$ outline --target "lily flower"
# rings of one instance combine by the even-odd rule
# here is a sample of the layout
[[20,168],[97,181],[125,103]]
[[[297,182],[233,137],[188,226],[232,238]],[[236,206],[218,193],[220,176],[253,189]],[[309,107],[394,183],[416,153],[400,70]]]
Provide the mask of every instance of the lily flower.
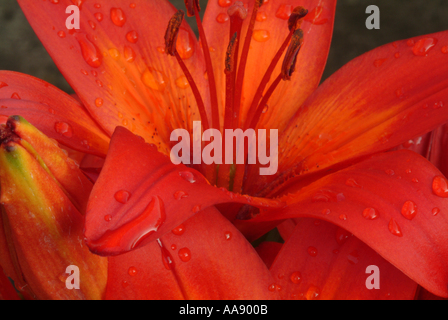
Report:
[[[101,299],[413,299],[420,287],[438,296],[448,297],[448,181],[435,165],[412,150],[392,150],[447,123],[446,102],[448,97],[447,60],[448,32],[444,32],[393,42],[354,59],[319,86],[331,41],[336,0],[253,0],[247,1],[209,0],[202,23],[199,18],[199,1],[186,0],[187,14],[196,18],[200,37],[199,42],[179,12],[166,0],[93,1],[74,0],[18,1],[35,31],[77,95],[78,100],[37,79],[13,72],[0,72],[0,105],[3,116],[21,115],[52,140],[79,153],[106,159],[85,206],[84,243],[95,256],[108,256],[108,282]],[[194,137],[196,121],[201,121],[202,129],[223,133],[229,129],[256,130],[273,139],[270,129],[278,130],[278,171],[270,176],[259,174],[266,164],[214,163],[173,164],[169,156],[175,145],[170,136],[177,128]],[[40,286],[41,269],[27,268],[23,282],[30,285],[36,298],[57,297],[50,288]],[[11,190],[13,201],[9,207],[4,199],[8,222],[18,210],[23,215],[37,204]],[[6,198],[16,170],[8,160],[10,138],[2,140],[7,175],[2,175],[2,199]],[[264,243],[255,250],[249,242],[277,227],[285,243]],[[446,155],[442,148],[444,136],[439,134],[429,142],[436,166]],[[11,257],[0,262],[8,278],[19,279],[14,270]],[[15,245],[21,235],[16,231],[12,241],[4,235],[4,243],[26,253],[31,247]],[[85,156],[80,168],[91,167],[93,157]],[[211,155],[210,144],[203,143],[198,151]],[[79,29],[68,29],[79,20]],[[57,273],[55,265],[47,277]],[[60,222],[62,233],[68,226]],[[251,155],[246,147],[245,158]]]

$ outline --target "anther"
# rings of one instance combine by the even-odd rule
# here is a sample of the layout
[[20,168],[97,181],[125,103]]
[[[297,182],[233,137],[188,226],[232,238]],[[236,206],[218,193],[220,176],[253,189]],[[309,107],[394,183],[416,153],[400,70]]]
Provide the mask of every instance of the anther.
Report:
[[190,17],[194,16],[195,14],[195,10],[196,8],[197,12],[200,12],[199,0],[184,0],[187,11],[187,16]]
[[225,72],[226,74],[234,72],[235,68],[235,53],[237,46],[237,41],[238,43],[237,36],[237,32],[235,32],[232,37],[229,44],[226,52],[225,65]]
[[301,29],[297,29],[294,33],[292,37],[291,42],[285,55],[282,66],[281,72],[283,80],[290,80],[292,74],[295,70],[295,66],[297,59],[298,54],[303,43],[303,32]]
[[307,15],[308,11],[308,10],[300,6],[299,6],[295,8],[294,9],[290,16],[288,20],[288,26],[289,30],[295,29],[293,30],[295,30],[299,29],[304,17]]
[[173,16],[170,20],[165,34],[165,51],[168,55],[175,56],[177,38],[179,31],[179,29],[184,17],[184,13],[182,10],[178,10]]

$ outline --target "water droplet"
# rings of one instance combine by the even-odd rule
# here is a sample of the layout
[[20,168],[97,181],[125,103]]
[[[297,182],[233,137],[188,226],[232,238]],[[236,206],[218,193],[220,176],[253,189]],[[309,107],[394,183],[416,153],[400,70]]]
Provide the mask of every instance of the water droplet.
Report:
[[358,184],[356,180],[352,178],[350,178],[346,180],[345,184],[348,186],[359,188],[362,188],[362,186]]
[[406,219],[411,220],[416,216],[417,212],[417,208],[416,204],[412,201],[406,201],[403,205],[401,211],[402,214]]
[[394,170],[390,169],[386,169],[388,170],[385,170],[385,173],[391,176],[395,174]]
[[302,280],[302,276],[300,272],[298,271],[291,273],[290,280],[295,284],[299,284]]
[[96,25],[92,20],[88,20],[88,22],[91,28],[94,30],[96,29]]
[[201,206],[200,205],[196,205],[192,208],[192,212],[194,213],[198,213],[201,209]]
[[317,248],[311,246],[309,247],[308,247],[307,251],[310,256],[315,257],[316,257],[318,253]]
[[184,76],[182,76],[177,79],[176,79],[175,83],[177,87],[181,89],[185,89],[189,87],[189,83],[186,77]]
[[406,43],[408,47],[411,47],[415,45],[415,40],[413,39],[408,39]]
[[400,52],[396,52],[394,55],[395,58],[399,58],[401,56]]
[[447,47],[446,45],[441,48],[442,53],[446,54],[447,52],[448,54],[448,45]]
[[147,87],[157,91],[163,91],[167,85],[169,80],[168,79],[165,74],[161,72],[149,67],[143,72],[141,80]]
[[184,198],[187,198],[188,196],[188,194],[183,191],[178,191],[173,194],[175,195],[173,195],[176,200],[180,200]]
[[104,17],[102,13],[98,12],[94,14],[94,15],[97,20],[97,21],[101,22],[102,21]]
[[322,212],[322,214],[327,215],[329,215],[331,213],[330,209],[323,209]]
[[433,217],[434,216],[435,216],[439,214],[440,213],[440,209],[438,207],[434,207],[432,210]]
[[412,52],[417,56],[427,56],[431,48],[435,46],[438,40],[434,38],[425,38],[418,40],[413,47]]
[[181,261],[186,262],[188,262],[191,258],[191,253],[189,249],[187,248],[181,248],[178,252],[179,257]]
[[110,15],[112,22],[117,26],[122,27],[126,22],[126,17],[122,9],[118,8],[111,8]]
[[104,216],[104,220],[107,222],[110,222],[112,220],[112,216],[109,214],[108,214]]
[[288,20],[293,10],[294,9],[292,5],[283,4],[279,6],[275,15],[276,17],[284,20]]
[[68,123],[64,122],[56,122],[54,127],[56,132],[64,136],[64,137],[71,138],[73,135],[73,130],[72,128]]
[[137,273],[137,269],[134,267],[130,267],[128,270],[128,274],[131,276],[135,276]]
[[268,30],[260,29],[253,31],[253,39],[258,42],[265,42],[269,40],[270,36],[270,34]]
[[387,59],[388,58],[385,58],[381,59],[376,59],[374,62],[374,66],[376,67],[380,67]]
[[438,196],[443,198],[447,198],[448,196],[448,183],[447,179],[443,176],[438,175],[433,178],[432,187],[433,193]]
[[131,42],[132,43],[136,43],[138,40],[138,33],[134,30],[131,31],[126,34],[126,37],[127,41]]
[[81,11],[82,7],[82,6],[85,1],[86,0],[71,0],[71,1],[74,5],[78,6]]
[[124,46],[124,56],[126,61],[128,62],[132,62],[134,61],[136,57],[136,53],[135,52],[132,48],[128,46]]
[[347,215],[343,214],[341,214],[340,216],[339,214],[339,219],[345,221],[347,220]]
[[17,92],[15,92],[11,95],[11,99],[21,100],[21,98]]
[[118,190],[114,195],[115,200],[123,204],[126,204],[129,200],[131,196],[130,192],[129,192],[125,190]]
[[364,209],[362,213],[363,217],[369,220],[374,220],[378,218],[379,216],[378,212],[373,208],[369,207],[369,208]]
[[351,233],[344,229],[340,227],[338,227],[337,231],[336,229],[336,233],[335,237],[336,241],[339,245],[343,245],[351,235]]
[[98,98],[95,100],[95,104],[97,107],[101,107],[103,104],[103,100],[102,98]]
[[318,298],[320,294],[320,289],[317,287],[313,285],[311,285],[308,289],[305,296],[307,300],[314,300]]
[[345,200],[345,196],[341,193],[337,193],[333,191],[325,189],[323,189],[316,192],[316,193],[312,198],[312,202],[340,202]]
[[99,87],[103,87],[103,83],[99,80],[96,80],[96,82]]
[[192,183],[196,182],[196,178],[194,174],[192,172],[188,171],[181,171],[180,173],[179,171],[179,176],[183,178],[185,180],[191,183]]
[[108,50],[109,54],[114,60],[118,61],[120,59],[120,55],[121,57],[119,50],[115,48],[112,48]]
[[439,102],[435,102],[433,106],[433,109],[438,109],[443,107],[444,106],[444,102],[442,101],[437,101]]
[[178,52],[180,57],[184,60],[188,59],[193,56],[194,52],[194,46],[196,41],[193,37],[191,33],[181,27],[179,31],[177,40],[176,45],[177,52]]
[[178,247],[174,244],[172,244],[171,247],[172,250],[176,250],[177,248]]
[[167,270],[172,270],[175,266],[174,260],[168,250],[165,248],[159,238],[157,241],[161,250],[162,257],[162,261],[164,265]]
[[229,19],[229,18],[228,14],[224,13],[219,13],[216,18],[216,21],[219,23],[224,23],[228,21]]
[[231,240],[232,236],[232,233],[230,231],[226,231],[224,234],[225,240]]
[[263,115],[264,114],[268,111],[269,107],[268,105],[265,105],[262,111]]
[[122,281],[122,286],[123,288],[127,288],[129,285],[130,284],[126,281]]
[[183,234],[185,232],[185,228],[184,224],[182,224],[172,230],[172,233],[179,236]]
[[98,68],[102,63],[102,56],[98,47],[89,40],[85,34],[80,33],[76,33],[75,36],[81,48],[82,55],[84,59],[88,65],[94,68]]
[[64,31],[60,31],[59,30],[58,35],[60,38],[65,38],[66,36],[65,32]]
[[390,232],[394,235],[400,237],[404,236],[403,235],[399,226],[395,220],[393,219],[391,219],[388,226]]
[[257,12],[256,19],[256,21],[261,22],[262,22],[267,20],[267,16],[266,12]]
[[350,264],[357,264],[359,261],[359,255],[357,251],[355,250],[353,250],[347,257],[348,260]]
[[0,81],[0,89],[4,87],[8,86],[8,84],[4,82]]
[[227,7],[231,5],[232,1],[233,0],[218,0],[218,2],[219,6],[223,7]]

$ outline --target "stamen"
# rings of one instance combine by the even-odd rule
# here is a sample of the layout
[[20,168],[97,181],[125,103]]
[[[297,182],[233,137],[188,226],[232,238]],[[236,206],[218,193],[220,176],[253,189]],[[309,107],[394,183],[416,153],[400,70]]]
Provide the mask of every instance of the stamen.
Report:
[[195,7],[199,13],[200,11],[199,0],[184,0],[187,11],[187,16],[190,17],[194,16],[195,14]]
[[182,59],[179,55],[176,48],[176,43],[179,30],[181,24],[183,20],[184,14],[183,10],[178,10],[173,16],[170,20],[165,34],[165,51],[168,55],[175,56],[186,78],[189,83],[196,101],[200,115],[204,131],[210,128],[209,125],[206,110],[202,98],[195,82],[188,69]]
[[259,86],[255,94],[247,115],[245,129],[249,128],[253,118],[256,111],[257,106],[259,102],[275,68],[282,55],[289,43],[295,31],[297,26],[301,24],[301,23],[308,12],[309,11],[299,6],[294,9],[288,21],[288,25],[290,32],[280,48],[274,57],[269,66],[261,81]]
[[248,56],[251,40],[255,23],[258,10],[263,4],[264,0],[255,0],[254,6],[245,39],[242,51],[241,58],[238,70],[235,86],[234,111],[237,117],[235,120],[238,127],[239,125],[239,118],[241,102],[243,83]]
[[290,80],[292,74],[295,70],[295,66],[297,59],[298,54],[303,43],[303,32],[300,28],[294,32],[292,39],[285,56],[282,67],[282,72],[281,72],[283,80]]
[[[187,8],[193,6],[194,14],[198,28],[201,43],[204,54],[205,61],[206,65],[206,72],[207,72],[210,91],[210,95],[212,116],[212,127],[216,129],[220,130],[219,110],[217,94],[216,85],[213,68],[210,55],[209,47],[205,36],[205,32],[199,15],[200,10],[198,0],[184,0]],[[189,4],[194,1],[194,5]]]

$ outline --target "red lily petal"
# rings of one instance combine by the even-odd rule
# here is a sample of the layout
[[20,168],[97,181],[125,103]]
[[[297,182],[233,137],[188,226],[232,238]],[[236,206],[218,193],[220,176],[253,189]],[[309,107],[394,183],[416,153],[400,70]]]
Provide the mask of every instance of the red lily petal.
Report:
[[[392,299],[413,299],[417,288],[417,284],[385,260],[369,247],[345,230],[327,222],[313,219],[299,219],[298,224],[293,234],[283,247],[270,270],[281,289],[280,294],[283,299],[329,299],[346,300],[373,299],[377,300]],[[371,278],[367,281],[372,271],[366,272],[368,266],[373,266],[377,268],[372,276],[378,276],[374,283],[379,287],[367,289],[366,283],[372,284]]]
[[158,240],[144,247],[125,254],[109,258],[109,279],[106,295],[106,299],[275,299],[278,294],[274,291],[269,290],[270,285],[274,282],[268,270],[253,248],[228,220],[221,216],[215,208],[207,208]]
[[198,212],[217,203],[233,202],[251,205],[265,210],[284,207],[284,203],[274,200],[255,198],[234,194],[226,190],[213,187],[208,182],[200,173],[183,165],[174,165],[168,157],[157,151],[157,147],[146,143],[123,127],[117,127],[111,141],[109,152],[100,176],[95,184],[90,197],[87,210],[85,232],[88,246],[93,252],[103,255],[114,255],[126,252],[146,244],[160,237]]
[[[199,115],[194,98],[189,86],[175,58],[164,54],[164,37],[168,22],[176,10],[167,0],[134,0],[130,1],[116,0],[104,0],[79,2],[80,12],[80,29],[67,30],[66,21],[69,16],[66,12],[66,7],[75,3],[71,0],[47,1],[20,1],[19,2],[32,27],[63,74],[93,117],[110,136],[117,125],[124,126],[158,146],[159,150],[168,154],[169,137],[173,128],[185,127],[194,119],[199,120]],[[193,32],[185,21],[181,27],[177,48],[191,72],[200,89],[206,87],[201,50]]]
[[[280,180],[293,176],[300,176],[325,169],[332,165],[378,152],[390,149],[410,139],[424,134],[448,121],[448,113],[445,106],[448,102],[448,66],[445,62],[447,57],[442,48],[448,41],[448,32],[441,32],[381,46],[355,59],[346,65],[324,82],[309,98],[291,120],[287,129],[280,138],[279,166]],[[252,188],[261,189],[260,182],[256,179],[251,179]],[[427,49],[422,54],[419,50]],[[274,183],[274,188],[279,185]]]
[[278,242],[269,241],[265,241],[260,244],[260,245],[256,247],[256,250],[261,259],[262,259],[268,268],[270,268],[275,259],[282,247],[282,244]]
[[[298,108],[311,93],[315,90],[319,83],[324,69],[331,41],[336,0],[292,0],[288,1],[272,0],[260,6],[258,16],[255,25],[246,69],[240,118],[244,120],[259,84],[271,61],[289,33],[288,24],[288,19],[292,9],[300,5],[310,11],[301,26],[305,35],[305,43],[298,57],[296,65],[296,72],[290,81],[282,82],[271,97],[268,110],[265,114],[260,127],[282,129]],[[215,70],[224,70],[225,55],[228,44],[229,34],[229,21],[227,13],[228,8],[233,1],[209,1],[204,16],[204,26]],[[253,1],[249,1],[248,9],[249,13],[244,22],[239,48],[241,52],[253,8]],[[225,92],[225,77],[223,72],[216,73],[218,92]],[[280,74],[281,64],[281,59],[274,71],[270,83]],[[224,111],[224,95],[218,95],[220,110]],[[290,93],[290,88],[294,88],[294,94]]]
[[441,175],[439,171],[422,157],[411,151],[401,150],[375,156],[354,166],[327,176],[305,187],[298,192],[284,198],[288,205],[285,210],[275,213],[260,214],[255,220],[275,220],[296,217],[315,217],[326,220],[342,227],[355,235],[415,281],[437,295],[448,297],[448,209],[448,201],[432,191],[433,179]]
[[446,176],[448,176],[448,124],[446,124],[440,127],[439,127],[432,132],[431,141],[431,147],[429,156],[429,160]]
[[0,89],[0,113],[7,116],[20,115],[25,118],[47,136],[73,149],[88,153],[104,156],[107,152],[109,139],[93,120],[83,106],[70,96],[53,86],[41,80],[28,75],[9,71],[0,71],[0,83],[4,84]]

